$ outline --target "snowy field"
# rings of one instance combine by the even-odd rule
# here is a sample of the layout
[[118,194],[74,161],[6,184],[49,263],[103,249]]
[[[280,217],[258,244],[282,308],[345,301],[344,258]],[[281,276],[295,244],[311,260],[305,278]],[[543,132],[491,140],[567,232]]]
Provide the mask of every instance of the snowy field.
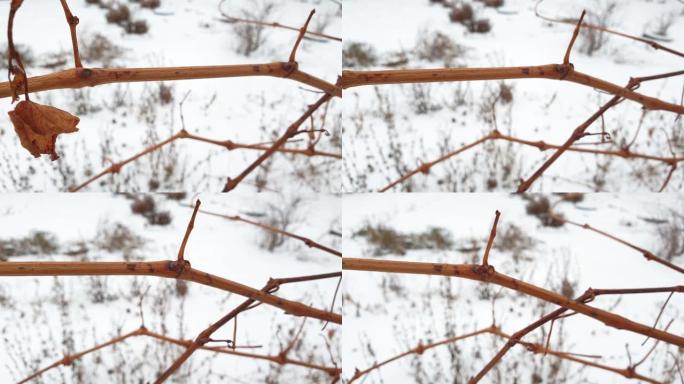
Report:
[[[219,141],[228,140],[243,144],[268,143],[282,134],[320,95],[296,82],[281,78],[246,77],[242,78],[115,84],[80,89],[45,91],[33,95],[31,100],[60,108],[80,117],[79,133],[59,136],[57,144],[58,161],[51,162],[47,155],[36,160],[21,146],[7,115],[13,107],[7,97],[0,107],[0,191],[64,191],[117,162],[171,136],[182,128],[179,103],[187,96],[182,108],[186,129],[191,133]],[[248,39],[242,23],[227,23],[220,11],[234,17],[259,18],[300,28],[311,9],[317,9],[310,30],[341,36],[341,8],[331,1],[237,0],[223,1],[219,12],[218,1],[162,1],[157,9],[142,8],[137,2],[124,1],[133,21],[145,20],[148,30],[144,34],[131,34],[119,25],[107,22],[107,10],[87,0],[73,0],[68,3],[73,13],[81,19],[77,30],[84,67],[146,67],[245,64],[287,61],[298,32],[264,27],[258,39],[254,30]],[[234,177],[259,156],[260,151],[240,149],[229,151],[219,146],[182,139],[125,166],[118,175],[107,175],[89,186],[86,191],[221,191],[227,177]],[[14,39],[23,55],[30,77],[73,67],[69,30],[60,3],[49,0],[25,1],[15,18]],[[288,190],[292,184],[307,191],[338,192],[340,160],[335,158],[277,154],[246,179],[242,188],[249,190]],[[341,67],[341,43],[332,40],[304,39],[296,56],[301,69],[329,82],[335,83]],[[331,102],[324,127],[329,134],[322,137],[316,149],[341,154],[340,101],[336,99]],[[306,149],[305,135],[300,135],[288,147]],[[7,15],[10,2],[0,2],[0,14]],[[317,129],[321,127],[322,110],[315,116]],[[6,30],[7,17],[0,18],[0,29]]]
[[[526,213],[528,202],[520,196],[497,194],[396,194],[345,196],[343,200],[344,256],[459,264],[480,263],[496,210],[501,211],[497,237],[488,261],[499,272],[568,296],[577,297],[588,288],[631,288],[682,285],[681,275],[654,262],[648,262],[637,252],[607,238],[568,224],[558,227],[542,226],[539,218]],[[495,324],[511,335],[556,307],[501,287],[468,280],[431,276],[345,271],[343,285],[344,338],[342,342],[344,378],[350,378],[356,369],[362,370],[423,343],[471,332]],[[682,240],[684,201],[680,195],[636,195],[591,194],[578,203],[561,202],[556,208],[566,219],[589,224],[645,248],[662,257],[671,254],[671,261],[680,266],[684,263]],[[372,372],[357,382],[374,383],[462,383],[475,374],[494,356],[505,341],[492,335],[481,335],[398,360]],[[550,349],[599,356],[590,360],[623,369],[629,365],[626,345],[634,364],[653,346],[653,339],[642,345],[643,336],[610,328],[591,318],[577,315],[556,322],[551,336]],[[513,348],[485,378],[482,383],[624,383],[630,381],[616,374],[547,356],[535,355],[520,346]],[[601,296],[589,305],[611,311],[643,324],[653,325],[668,293],[649,295],[626,295],[622,297]],[[678,382],[674,359],[683,362],[682,350],[660,343],[652,354],[637,368],[637,372],[660,381]],[[658,322],[661,329],[672,320],[669,332],[681,336],[684,332],[684,297],[675,293]],[[381,242],[369,242],[368,228],[394,230],[394,237],[403,236],[415,245],[402,249],[387,231]],[[524,340],[544,344],[549,328],[548,324],[528,335]],[[432,233],[427,239],[437,239],[430,228],[441,229],[443,242],[420,240],[419,234]],[[558,195],[548,195],[551,204],[560,199]],[[678,244],[673,254],[670,243]]]
[[[38,369],[62,358],[138,328],[142,324],[138,304],[145,293],[142,303],[145,325],[151,331],[182,339],[194,339],[198,333],[243,301],[243,297],[202,285],[152,277],[131,277],[125,276],[91,277],[0,277],[0,383],[16,382]],[[167,225],[150,225],[144,216],[132,213],[133,200],[122,195],[90,194],[76,196],[51,194],[39,195],[5,195],[0,203],[0,259],[12,261],[114,261],[171,260],[175,258],[192,211],[182,204],[191,204],[190,196],[181,201],[155,196],[156,213],[168,212],[172,221]],[[291,239],[269,236],[267,232],[253,226],[199,213],[186,249],[186,258],[195,268],[259,289],[271,278],[287,277],[340,271],[340,260]],[[52,369],[34,383],[150,382],[182,352],[181,348],[144,337],[134,337],[124,342],[85,356],[69,366]],[[203,210],[246,217],[263,223],[283,216],[273,207],[296,206],[290,213],[287,229],[336,249],[340,249],[340,201],[336,196],[300,196],[299,202],[267,192],[256,197],[238,192],[229,198],[218,195],[200,195]],[[209,383],[230,381],[240,383],[271,382],[329,382],[327,373],[290,365],[281,366],[261,360],[197,351],[169,382]],[[285,315],[282,310],[264,304],[239,316],[237,335],[238,345],[262,345],[244,352],[277,355],[301,325],[301,318]],[[340,363],[341,327],[331,323],[321,332],[323,322],[307,319],[301,338],[288,357],[331,367]],[[337,278],[284,286],[275,294],[281,297],[302,302],[317,308],[330,308]],[[232,321],[214,335],[214,339],[233,339],[233,325]],[[334,312],[341,313],[339,297]]]
[[[408,171],[482,137],[494,130],[526,140],[562,144],[573,130],[613,96],[578,84],[541,79],[368,86],[345,89],[343,119],[343,189],[349,192],[378,190]],[[490,29],[487,33],[471,33],[463,24],[450,21],[449,10],[438,1],[396,0],[346,0],[344,6],[344,69],[356,70],[417,68],[521,66],[561,63],[573,30],[573,25],[551,23],[535,16],[535,0],[506,0],[501,8],[485,7],[482,2],[471,1],[475,20],[488,20]],[[550,155],[550,151],[540,152],[537,148],[497,141],[477,146],[433,167],[429,175],[417,174],[392,191],[515,191],[521,178],[529,177]],[[566,152],[529,191],[658,191],[670,168],[665,163]],[[566,0],[545,0],[538,8],[543,16],[564,19],[578,19],[583,8],[588,11],[587,21],[638,36],[665,28],[661,43],[681,51],[684,46],[684,4],[678,1],[634,0],[626,1]],[[681,57],[659,51],[639,42],[606,34],[600,47],[590,47],[590,36],[581,33],[570,56],[576,70],[624,86],[631,77],[652,75],[681,70]],[[586,144],[601,142],[600,136],[592,135],[580,140],[581,148],[620,150],[637,137],[630,151],[651,155],[681,156],[684,150],[681,119],[676,123],[674,113],[655,111],[646,112],[640,132],[636,135],[642,113],[641,105],[626,101],[606,112],[602,127],[612,140],[596,145]],[[680,103],[683,85],[681,76],[642,84],[638,92],[676,104]],[[684,173],[679,166],[666,190],[681,191]],[[587,130],[594,134],[603,132],[600,119]]]

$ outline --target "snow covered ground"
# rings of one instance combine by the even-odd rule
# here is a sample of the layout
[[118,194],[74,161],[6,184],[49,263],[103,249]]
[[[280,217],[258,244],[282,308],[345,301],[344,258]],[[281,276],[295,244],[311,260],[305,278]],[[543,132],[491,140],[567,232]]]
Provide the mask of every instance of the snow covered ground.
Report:
[[[34,95],[31,100],[63,109],[80,117],[79,133],[59,136],[57,147],[61,160],[52,163],[46,155],[36,160],[21,146],[7,115],[14,106],[5,98],[0,106],[0,189],[7,191],[63,191],[86,180],[90,176],[181,130],[179,103],[187,95],[183,108],[187,131],[216,140],[229,140],[244,144],[267,142],[282,134],[319,96],[296,82],[277,78],[247,77],[241,78],[165,82],[171,99],[158,82],[105,85],[87,89],[46,91]],[[161,1],[161,6],[154,10],[142,8],[135,2],[120,2],[129,7],[133,20],[145,20],[150,30],[143,34],[127,34],[122,27],[106,22],[106,10],[84,0],[69,1],[73,14],[79,17],[78,34],[85,67],[144,67],[242,64],[286,61],[297,36],[296,32],[271,28],[263,29],[263,43],[247,56],[237,51],[244,40],[237,32],[239,24],[226,23],[218,8],[219,1]],[[179,141],[127,165],[118,175],[107,176],[89,186],[88,191],[221,191],[227,177],[234,177],[259,156],[259,151],[247,150],[228,151],[221,147],[199,142]],[[70,35],[60,3],[48,0],[26,1],[17,13],[14,30],[15,44],[29,48],[33,60],[26,70],[32,77],[73,66]],[[288,190],[292,184],[306,191],[339,191],[339,159],[276,154],[266,165],[246,179],[243,189]],[[331,1],[232,0],[223,2],[222,10],[231,16],[245,17],[245,11],[254,14],[272,4],[267,20],[300,28],[312,8],[317,10],[311,29],[341,36],[341,9]],[[304,39],[296,56],[301,69],[330,82],[335,82],[341,67],[341,43],[329,40]],[[338,99],[331,102],[325,129],[331,134],[322,138],[316,149],[340,153],[340,107]],[[99,34],[116,47],[88,55],[88,50]],[[7,15],[10,2],[1,2],[0,14]],[[6,30],[7,17],[1,17],[0,29]],[[288,145],[306,148],[306,141]],[[44,67],[64,60],[62,64]]]
[[[343,188],[349,192],[378,190],[409,170],[482,137],[494,129],[528,140],[562,144],[574,130],[612,96],[578,84],[539,79],[524,80],[370,86],[350,88],[344,92],[344,151]],[[464,25],[449,21],[449,10],[438,2],[409,0],[346,0],[344,6],[344,46],[347,51],[353,43],[366,43],[375,52],[376,61],[365,67],[344,63],[345,69],[430,68],[447,66],[480,67],[540,65],[561,62],[573,30],[571,25],[550,23],[534,16],[535,0],[506,0],[501,10],[486,7],[480,2],[470,1],[477,19],[489,19],[491,30],[486,33],[470,33]],[[429,175],[417,174],[394,191],[514,191],[520,179],[531,175],[551,153],[504,142],[490,143],[466,151],[432,168]],[[612,157],[566,153],[533,186],[532,191],[655,191],[662,185],[670,167],[662,163],[628,160]],[[581,33],[570,57],[576,70],[624,86],[630,78],[681,70],[681,58],[628,39],[607,35],[605,44],[591,55],[587,53],[588,37]],[[681,51],[684,44],[684,5],[677,1],[632,0],[613,2],[617,6],[608,12],[608,26],[637,36],[652,31],[669,19],[666,45]],[[649,154],[670,155],[670,148],[680,157],[684,148],[681,119],[675,123],[676,114],[652,111],[646,114],[642,128],[631,151]],[[634,138],[642,112],[641,105],[626,101],[605,113],[605,129],[612,137],[612,143],[583,148],[620,149]],[[610,2],[593,0],[572,1],[546,0],[540,6],[540,12],[548,17],[576,19],[584,8],[589,11],[588,21],[596,23],[591,13],[602,13]],[[681,76],[642,84],[638,92],[679,104],[683,86]],[[684,173],[678,169],[666,190],[681,191]],[[598,135],[582,139],[583,144],[600,141]],[[600,120],[588,129],[593,133],[601,132]],[[435,33],[443,35],[436,41]],[[504,96],[494,103],[496,96]]]
[[[454,242],[446,249],[407,249],[404,255],[393,252],[379,257],[384,259],[452,263],[479,263],[497,209],[501,211],[497,240],[488,260],[499,272],[554,291],[577,297],[588,288],[631,288],[682,285],[681,275],[654,262],[648,262],[637,252],[607,238],[574,226],[544,227],[538,218],[526,213],[527,202],[521,196],[498,194],[376,194],[347,196],[343,200],[344,255],[350,257],[375,257],[376,247],[358,232],[368,226],[383,226],[403,234],[422,233],[432,227],[444,228]],[[361,370],[423,343],[471,332],[491,325],[492,316],[505,333],[512,334],[556,307],[507,289],[468,280],[431,276],[345,271],[343,285],[344,338],[342,342],[344,378],[351,378],[356,368]],[[670,223],[679,222],[679,229],[674,232],[681,253],[681,224],[684,201],[680,195],[648,195],[587,194],[580,203],[562,203],[557,208],[567,219],[592,225],[663,256],[668,241],[660,235]],[[464,382],[476,373],[493,357],[504,342],[494,336],[482,335],[395,361],[367,375],[364,383],[443,383]],[[592,360],[619,368],[628,367],[627,344],[633,362],[640,360],[654,344],[652,339],[643,346],[644,336],[617,330],[584,316],[576,315],[555,323],[550,347],[557,350],[602,356]],[[619,375],[546,356],[535,355],[521,347],[514,347],[485,379],[486,383],[622,383],[630,381]],[[612,311],[640,323],[652,325],[668,294],[598,297],[591,305]],[[682,362],[682,350],[661,343],[636,371],[657,380],[677,382],[680,378],[672,371],[675,358]],[[673,319],[669,331],[678,335],[684,334],[684,297],[675,293],[658,323],[661,329]],[[525,340],[543,344],[549,329],[547,325],[526,336]],[[678,265],[684,264],[682,253],[671,260]],[[548,196],[551,202],[558,200],[559,196]]]
[[[141,295],[149,289],[143,303],[145,325],[152,331],[183,339],[194,339],[197,334],[243,301],[243,297],[201,285],[190,283],[177,285],[174,280],[146,277],[111,276],[107,277],[0,277],[0,383],[16,382],[34,371],[59,359],[138,328],[141,321],[138,306]],[[192,210],[182,205],[191,203],[191,197],[178,201],[155,197],[157,210],[170,212],[173,221],[167,226],[149,225],[144,217],[131,213],[131,199],[121,195],[99,194],[66,195],[62,194],[14,194],[3,196],[0,206],[0,241],[29,237],[38,230],[52,235],[57,246],[52,252],[9,257],[9,261],[73,261],[162,260],[175,259]],[[270,239],[257,227],[199,213],[186,249],[186,257],[195,268],[260,289],[270,277],[287,277],[340,271],[340,260],[288,238],[271,252],[259,245]],[[38,382],[147,382],[167,367],[181,353],[181,349],[142,336],[86,356],[70,366],[57,368],[45,373]],[[327,374],[295,366],[283,366],[246,358],[198,351],[177,374],[174,382],[297,382],[328,382]],[[264,345],[248,353],[277,354],[301,324],[301,319],[286,315],[280,310],[264,305],[238,316],[238,345]],[[304,195],[298,209],[292,212],[290,230],[337,249],[341,240],[329,231],[340,232],[340,199],[334,196]],[[291,358],[332,366],[331,355],[339,365],[341,328],[333,323],[321,332],[322,323],[309,319],[305,324],[301,342],[292,351]],[[220,213],[245,215],[271,212],[268,204],[285,205],[282,196],[266,193],[255,196],[238,192],[230,197],[215,195],[199,195],[203,209]],[[330,279],[284,286],[278,291],[277,296],[306,303],[318,308],[329,308],[337,280]],[[103,249],[103,231],[114,228],[122,224],[143,241],[124,255],[122,249],[110,251]],[[232,339],[232,322],[215,334],[214,339]],[[341,312],[339,297],[334,312]],[[267,221],[268,216],[253,219]]]

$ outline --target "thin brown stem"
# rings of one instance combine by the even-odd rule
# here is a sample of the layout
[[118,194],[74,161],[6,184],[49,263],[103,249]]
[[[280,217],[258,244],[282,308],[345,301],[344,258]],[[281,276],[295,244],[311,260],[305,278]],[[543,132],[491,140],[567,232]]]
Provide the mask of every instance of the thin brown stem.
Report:
[[490,233],[484,253],[482,262],[483,266],[489,266],[488,260],[489,254],[493,244],[495,238],[497,233],[497,226],[500,216],[500,211],[496,209],[495,213],[495,217]]
[[570,54],[576,39],[579,33],[582,22],[587,11],[583,10],[576,26],[573,32],[572,37],[566,50],[566,51],[563,62],[564,65],[570,65]]
[[185,251],[186,246],[190,235],[193,229],[197,213],[201,204],[201,200],[197,199],[191,218],[186,229],[185,234],[178,252],[177,261],[179,267],[185,267],[186,261],[184,257]]
[[578,140],[582,138],[586,130],[591,125],[609,109],[620,101],[620,96],[614,96],[587,120],[577,127],[563,145],[558,149],[527,179],[521,182],[517,190],[518,193],[526,192],[537,179],[564,153]]
[[[152,145],[124,160],[113,164],[109,167],[94,175],[79,185],[69,188],[69,192],[76,192],[81,190],[95,181],[109,174],[114,174],[119,172],[126,165],[171,143],[177,140],[187,139],[217,145],[225,148],[229,151],[237,149],[243,149],[265,151],[271,147],[261,144],[247,144],[237,143],[230,140],[219,141],[192,134],[184,130],[181,130],[170,137],[158,143]],[[309,148],[305,149],[289,148],[278,148],[275,152],[310,156],[316,156],[329,157],[338,159],[342,158],[341,154],[313,150]]]
[[296,53],[299,46],[307,30],[309,24],[312,18],[315,13],[315,9],[312,9],[309,14],[305,23],[301,28],[299,32],[298,36],[292,49],[288,61],[291,63],[296,63]]
[[339,251],[321,244],[309,238],[286,231],[268,224],[262,223],[248,219],[238,215],[227,215],[204,210],[199,210],[200,213],[233,221],[241,222],[255,226],[270,232],[301,241],[308,247],[315,248],[335,256],[342,257],[342,253]]
[[229,192],[239,185],[239,183],[255,169],[265,161],[279,148],[296,133],[298,128],[302,124],[321,106],[327,102],[332,98],[331,94],[326,93],[315,103],[309,106],[305,112],[300,118],[290,125],[282,136],[274,142],[272,146],[268,149],[236,177],[228,179],[223,189],[223,192]]
[[664,181],[659,190],[659,192],[663,192],[669,183],[673,174],[676,170],[677,168],[677,164],[675,163],[671,165],[668,173]]
[[[260,26],[265,26],[284,29],[299,32],[300,28],[293,27],[284,25],[277,22],[269,22],[258,20],[254,20],[236,17],[228,14],[223,11],[222,6],[225,0],[221,0],[219,6],[219,10],[223,17],[227,19],[227,21],[232,22],[238,22],[257,25]],[[306,35],[318,37],[322,38],[341,42],[342,38],[318,32],[310,31],[307,30],[305,33]]]
[[66,19],[70,29],[70,30],[74,60],[75,68],[82,68],[77,39],[76,28],[79,22],[79,18],[73,15],[70,10],[66,0],[60,0],[62,6],[65,14]]
[[[584,22],[581,27],[597,30],[623,37],[646,44],[657,50],[661,50],[684,58],[684,53],[665,46],[655,41],[632,35],[610,29],[605,27]],[[543,0],[539,0],[535,6],[535,12],[536,16],[549,22],[560,23],[571,25],[576,25],[573,20],[562,18],[552,18],[541,14],[538,9]]]
[[[192,342],[189,340],[183,340],[170,337],[151,331],[143,326],[135,331],[122,335],[83,351],[65,357],[35,372],[29,376],[21,380],[20,384],[28,382],[38,377],[50,369],[63,365],[68,365],[86,355],[109,346],[120,343],[131,337],[138,336],[144,336],[165,342],[185,347]],[[249,353],[216,347],[208,347],[202,346],[200,349],[212,352],[243,357],[267,361],[281,365],[296,365],[325,372],[332,376],[340,374],[340,370],[335,367],[328,367],[308,362],[287,358],[283,360],[278,355],[266,355]]]
[[588,230],[603,236],[626,246],[640,253],[647,261],[654,261],[671,269],[680,273],[684,274],[684,268],[678,266],[669,261],[654,254],[650,251],[600,229],[594,227],[587,223],[582,224],[568,219],[561,215],[556,213],[551,209],[548,214],[555,220]]
[[[379,192],[384,192],[404,182],[419,173],[428,174],[432,167],[464,152],[488,141],[495,141],[499,140],[506,141],[536,148],[542,151],[553,149],[560,149],[564,146],[556,144],[550,144],[543,141],[537,141],[527,140],[503,134],[497,131],[493,131],[483,137],[452,151],[447,153],[432,161],[423,163],[422,165],[401,176],[383,188],[379,189]],[[626,159],[640,159],[661,162],[667,164],[679,163],[684,161],[684,157],[668,157],[644,154],[632,152],[624,148],[620,150],[604,150],[572,146],[566,149],[570,152],[618,157]]]
[[359,379],[363,376],[388,364],[392,362],[413,354],[417,354],[419,355],[430,349],[443,345],[449,344],[461,340],[466,339],[489,332],[494,328],[490,326],[473,332],[448,338],[440,341],[427,344],[422,344],[420,341],[417,346],[405,352],[392,357],[380,362],[374,364],[369,368],[362,370],[356,370],[353,376],[349,379],[348,384],[352,383]]

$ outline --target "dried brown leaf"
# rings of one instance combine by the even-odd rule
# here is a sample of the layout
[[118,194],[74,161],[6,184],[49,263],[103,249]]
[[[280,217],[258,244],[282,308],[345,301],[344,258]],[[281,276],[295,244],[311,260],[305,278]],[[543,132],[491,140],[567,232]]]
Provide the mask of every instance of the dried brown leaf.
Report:
[[80,120],[78,117],[57,108],[40,104],[30,101],[20,101],[16,106],[14,110],[8,113],[22,146],[28,150],[34,157],[38,157],[42,154],[49,154],[53,161],[59,158],[55,151],[55,143],[58,135],[64,133],[70,133],[78,131],[76,127]]

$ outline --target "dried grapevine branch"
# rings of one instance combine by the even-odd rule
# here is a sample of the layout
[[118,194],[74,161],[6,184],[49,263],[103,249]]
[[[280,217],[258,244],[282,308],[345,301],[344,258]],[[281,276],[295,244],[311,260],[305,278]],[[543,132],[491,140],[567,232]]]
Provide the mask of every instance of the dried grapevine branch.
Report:
[[[119,83],[165,81],[237,77],[262,76],[284,78],[293,80],[331,94],[336,97],[341,97],[341,89],[337,86],[320,79],[298,69],[298,65],[287,62],[275,62],[273,63],[234,65],[200,66],[170,67],[136,68],[74,68],[39,76],[27,78],[31,85],[29,93],[49,90],[90,87],[106,84]],[[0,99],[13,95],[9,82],[2,82],[0,86]],[[24,91],[24,87],[20,85],[17,90]]]
[[[175,372],[179,369],[182,365],[195,351],[203,346],[209,341],[212,334],[239,314],[254,307],[255,299],[249,298],[235,308],[226,315],[208,327],[197,336],[194,341],[187,345],[186,350],[156,379],[155,384],[160,384],[164,382]],[[306,276],[288,279],[270,279],[261,291],[269,294],[275,292],[282,285],[290,283],[295,283],[337,277],[342,276],[340,271],[335,273]],[[287,356],[287,351],[283,351],[280,355],[284,360]]]
[[[581,224],[577,222],[570,220],[559,214],[554,212],[553,207],[549,212],[549,216],[558,221],[564,223],[588,230],[608,238],[626,246],[640,253],[647,260],[656,262],[669,268],[677,272],[684,274],[684,269],[665,259],[654,254],[650,251],[609,233],[595,227],[587,223]],[[561,202],[563,200],[559,200],[554,206]]]
[[259,301],[281,309],[290,314],[297,316],[313,317],[321,320],[341,324],[341,315],[310,307],[306,305],[264,293],[257,289],[190,267],[185,268],[179,274],[175,259],[163,261],[133,262],[0,262],[0,276],[98,276],[121,275],[138,275],[153,276],[190,281],[237,294],[245,297],[254,298]]
[[590,306],[556,293],[497,272],[490,264],[491,273],[483,274],[479,264],[451,264],[364,259],[343,257],[342,270],[349,270],[383,272],[415,274],[437,275],[475,280],[505,287],[572,310],[602,322],[608,326],[619,329],[624,329],[660,340],[680,347],[684,346],[684,337],[658,330],[643,324],[637,323],[619,315]]
[[[468,150],[473,148],[488,141],[495,141],[500,140],[538,148],[541,152],[551,149],[562,149],[563,145],[551,144],[541,141],[537,141],[527,140],[504,134],[498,131],[492,131],[486,135],[453,151],[447,153],[434,160],[424,163],[401,176],[377,191],[384,192],[404,182],[413,176],[419,173],[428,174],[432,167]],[[605,150],[571,146],[566,149],[569,152],[582,153],[618,157],[626,159],[640,159],[661,162],[670,165],[684,161],[684,157],[669,157],[636,153],[625,148],[618,150]]]
[[[684,53],[665,46],[655,41],[641,37],[636,36],[613,30],[599,25],[583,22],[581,27],[596,30],[612,34],[626,38],[646,44],[657,50],[661,50],[684,58]],[[539,11],[539,6],[543,0],[538,0],[535,6],[535,15],[544,20],[555,23],[562,23],[571,25],[575,25],[577,21],[570,19],[560,19],[542,15]]]
[[[480,370],[476,376],[469,380],[469,384],[474,384],[479,382],[503,357],[514,345],[521,342],[522,337],[550,321],[556,320],[568,310],[567,306],[556,310],[542,317],[521,330],[513,334],[499,352]],[[629,294],[643,294],[663,292],[684,292],[684,286],[676,286],[672,287],[645,288],[625,289],[594,289],[590,288],[574,301],[581,303],[586,303],[594,300],[596,296],[602,295]],[[636,367],[632,366],[626,370],[634,372]]]
[[[237,22],[262,26],[265,26],[284,29],[299,32],[301,28],[297,28],[281,24],[277,22],[269,22],[258,20],[254,20],[236,17],[232,16],[228,14],[224,11],[222,6],[225,0],[221,0],[218,7],[221,14],[228,22]],[[306,31],[305,35],[313,36],[317,37],[341,42],[342,38],[318,32],[310,31]]]
[[[416,354],[421,354],[430,349],[465,339],[484,334],[492,334],[507,339],[514,337],[502,332],[497,326],[490,326],[473,332],[425,344],[420,343],[415,347],[407,351],[375,364],[364,370],[356,370],[353,376],[349,379],[348,383],[352,383],[376,369],[409,355]],[[552,350],[545,347],[539,344],[529,342],[517,341],[517,343],[522,345],[529,351],[533,353],[547,353],[561,359],[571,361],[588,366],[616,373],[626,378],[644,381],[653,384],[664,384],[663,382],[650,378],[628,369],[620,369],[585,359],[579,358],[576,354]]]
[[267,224],[247,219],[239,215],[229,215],[217,213],[200,209],[199,212],[211,216],[223,218],[228,220],[241,222],[252,225],[273,233],[288,237],[293,238],[302,242],[308,247],[315,248],[330,254],[340,257],[342,257],[342,253],[339,251],[326,246],[314,241],[310,238],[295,234]]
[[[67,366],[86,355],[112,345],[120,343],[131,337],[140,336],[145,336],[184,347],[186,347],[193,342],[190,340],[183,340],[163,335],[152,331],[143,326],[136,330],[96,345],[86,350],[69,355],[35,372],[18,382],[18,384],[26,383],[40,376],[44,373],[59,366]],[[334,367],[329,367],[304,361],[293,359],[286,357],[284,359],[277,355],[269,355],[250,353],[239,351],[235,351],[227,348],[202,346],[200,349],[213,352],[267,361],[281,365],[295,365],[311,369],[323,371],[331,375],[339,375],[341,369]]]
[[[271,156],[277,149],[281,147],[290,139],[298,133],[298,128],[307,120],[312,117],[314,112],[323,105],[329,102],[334,95],[330,93],[326,93],[313,104],[309,106],[302,116],[288,127],[284,134],[280,137],[263,153],[237,176],[234,178],[228,177],[222,192],[229,192],[238,186],[240,182]],[[305,34],[315,10],[312,10],[309,15],[305,23],[300,30],[297,38],[290,54],[288,64],[296,67],[297,63],[295,59],[298,47]],[[336,83],[335,87],[339,89]],[[341,98],[341,90],[339,96]]]
[[662,110],[680,114],[684,113],[684,107],[638,93],[631,90],[575,70],[571,64],[547,64],[549,65],[485,68],[446,68],[361,71],[343,70],[341,85],[343,89],[359,86],[370,85],[440,82],[451,82],[537,78],[568,81],[604,91],[619,97],[631,100],[640,104],[645,108],[651,110]]
[[[100,172],[92,176],[81,184],[69,188],[69,192],[76,192],[81,190],[95,181],[109,174],[114,174],[119,172],[126,165],[175,141],[184,139],[208,143],[220,146],[229,151],[240,149],[267,151],[270,147],[262,143],[254,144],[245,144],[234,142],[230,140],[220,141],[192,134],[183,129],[168,138],[158,143],[152,145],[126,159],[116,162]],[[280,153],[302,155],[312,157],[316,156],[340,159],[341,154],[316,150],[313,146],[305,149],[293,148],[284,148],[282,147],[275,150]]]

